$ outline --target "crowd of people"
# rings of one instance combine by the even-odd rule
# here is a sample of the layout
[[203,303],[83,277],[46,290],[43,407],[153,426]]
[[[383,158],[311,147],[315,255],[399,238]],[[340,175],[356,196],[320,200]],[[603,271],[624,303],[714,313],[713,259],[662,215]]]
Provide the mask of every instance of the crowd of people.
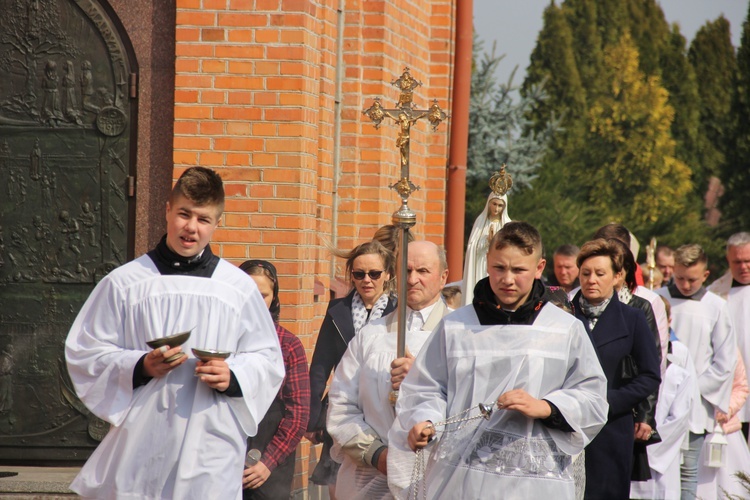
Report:
[[[384,225],[373,238],[349,250],[333,250],[344,261],[351,292],[329,303],[309,365],[300,339],[280,325],[279,279],[273,263],[253,259],[236,266],[212,254],[209,243],[224,208],[222,179],[210,169],[195,167],[186,170],[172,189],[166,211],[167,234],[152,251],[104,276],[84,305],[70,331],[64,352],[76,393],[91,412],[113,426],[70,487],[85,498],[290,498],[296,450],[302,438],[323,446],[310,481],[327,487],[331,499],[443,498],[506,498],[667,499],[722,498],[722,494],[747,495],[735,472],[750,472],[748,383],[743,361],[750,353],[750,233],[737,233],[727,241],[728,272],[708,286],[707,256],[697,244],[656,248],[654,269],[638,265],[629,231],[621,224],[608,224],[593,232],[590,240],[557,247],[548,270],[541,233],[529,223],[508,219],[506,195],[491,194],[470,239],[462,283],[449,283],[445,251],[431,241],[408,240],[405,297],[395,296],[398,228]],[[406,352],[397,355],[398,301],[406,303]],[[146,343],[179,332],[189,332],[189,339],[152,349]]]

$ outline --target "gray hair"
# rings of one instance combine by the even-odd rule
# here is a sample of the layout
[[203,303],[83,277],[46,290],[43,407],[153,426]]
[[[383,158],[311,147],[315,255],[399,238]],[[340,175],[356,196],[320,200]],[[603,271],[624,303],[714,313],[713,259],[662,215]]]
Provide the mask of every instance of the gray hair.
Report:
[[739,232],[730,236],[727,241],[727,252],[729,249],[729,247],[738,247],[750,244],[750,232]]

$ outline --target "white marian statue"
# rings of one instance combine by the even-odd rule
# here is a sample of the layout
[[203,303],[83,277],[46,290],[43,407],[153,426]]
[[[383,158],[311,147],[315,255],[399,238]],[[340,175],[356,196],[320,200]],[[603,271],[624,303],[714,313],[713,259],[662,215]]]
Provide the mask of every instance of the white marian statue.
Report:
[[491,178],[489,182],[492,191],[488,197],[484,210],[475,221],[467,245],[463,275],[462,292],[462,305],[472,304],[474,288],[477,282],[488,275],[487,268],[487,254],[489,247],[489,243],[493,237],[506,223],[511,221],[507,208],[507,192],[513,184],[510,175],[505,172],[505,164],[500,171]]

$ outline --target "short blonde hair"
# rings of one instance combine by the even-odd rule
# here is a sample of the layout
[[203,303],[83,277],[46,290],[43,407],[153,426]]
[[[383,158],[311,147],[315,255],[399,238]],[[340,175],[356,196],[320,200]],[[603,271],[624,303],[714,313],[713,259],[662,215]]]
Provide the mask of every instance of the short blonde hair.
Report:
[[702,247],[697,244],[687,244],[679,247],[675,252],[675,263],[685,267],[690,267],[697,264],[707,265],[707,257]]

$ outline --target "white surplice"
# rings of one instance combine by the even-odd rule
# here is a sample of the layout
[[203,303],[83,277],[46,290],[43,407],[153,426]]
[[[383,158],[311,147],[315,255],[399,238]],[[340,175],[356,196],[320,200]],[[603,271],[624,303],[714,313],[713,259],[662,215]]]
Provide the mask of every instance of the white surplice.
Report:
[[[392,499],[385,476],[364,460],[365,450],[352,449],[351,443],[356,442],[360,447],[376,439],[388,446],[388,433],[395,418],[395,410],[390,401],[391,385],[390,364],[396,358],[397,346],[397,310],[386,317],[374,321],[365,326],[350,343],[336,370],[329,393],[329,408],[327,427],[334,441],[330,456],[342,464],[337,476],[336,497],[351,500]],[[434,327],[448,310],[441,299],[431,310],[422,329],[406,331],[406,347],[411,354],[417,355]],[[343,449],[349,443],[349,450]]]
[[679,500],[681,496],[680,468],[681,458],[681,446],[687,433],[691,408],[697,392],[697,384],[694,367],[686,346],[677,341],[672,343],[672,353],[667,354],[668,366],[662,379],[655,416],[656,427],[662,440],[647,447],[648,458],[652,479],[645,481],[631,481],[630,499],[648,499]]
[[696,434],[713,431],[715,423],[715,408],[727,413],[737,355],[736,336],[725,300],[707,290],[700,300],[672,297],[667,287],[662,287],[656,292],[669,300],[671,307],[672,326],[679,340],[687,347],[695,367],[700,397],[692,406],[690,421],[690,431]]
[[[68,369],[78,396],[94,414],[113,425],[70,487],[84,497],[130,499],[214,498],[241,498],[241,481],[247,437],[253,435],[278,391],[284,376],[284,367],[275,327],[253,280],[232,264],[220,259],[211,278],[160,274],[150,257],[145,255],[113,271],[100,282],[87,300],[71,328],[65,346]],[[146,385],[133,389],[133,371],[139,359],[150,350],[145,342],[191,329],[193,333],[181,349],[190,357],[186,362],[163,377],[151,379]],[[228,397],[209,387],[195,376],[196,359],[191,352],[192,347],[235,352],[227,361],[242,390],[242,397]]]
[[[414,454],[407,445],[407,434],[415,424],[428,420],[437,424],[468,409],[476,416],[478,403],[494,403],[499,395],[513,389],[524,389],[533,397],[546,399],[555,404],[574,432],[569,432],[548,428],[538,420],[529,419],[515,411],[495,410],[489,420],[482,419],[438,429],[439,440],[432,442],[426,449],[430,455],[424,480],[428,499],[480,498],[542,498],[573,499],[575,494],[570,457],[580,453],[602,428],[607,419],[606,380],[593,347],[580,320],[551,304],[545,304],[532,325],[481,326],[473,306],[466,306],[445,317],[426,342],[402,385],[397,407],[397,417],[389,434],[388,470],[401,470],[401,464],[413,464]],[[406,498],[409,494],[411,470],[407,470],[399,477],[388,475],[389,485],[397,498]]]
[[[726,300],[736,333],[738,347],[742,356],[743,360],[750,360],[750,285],[746,286],[731,287],[732,277],[729,271],[723,276],[707,288]],[[745,404],[737,414],[741,422],[750,422],[750,404]]]

